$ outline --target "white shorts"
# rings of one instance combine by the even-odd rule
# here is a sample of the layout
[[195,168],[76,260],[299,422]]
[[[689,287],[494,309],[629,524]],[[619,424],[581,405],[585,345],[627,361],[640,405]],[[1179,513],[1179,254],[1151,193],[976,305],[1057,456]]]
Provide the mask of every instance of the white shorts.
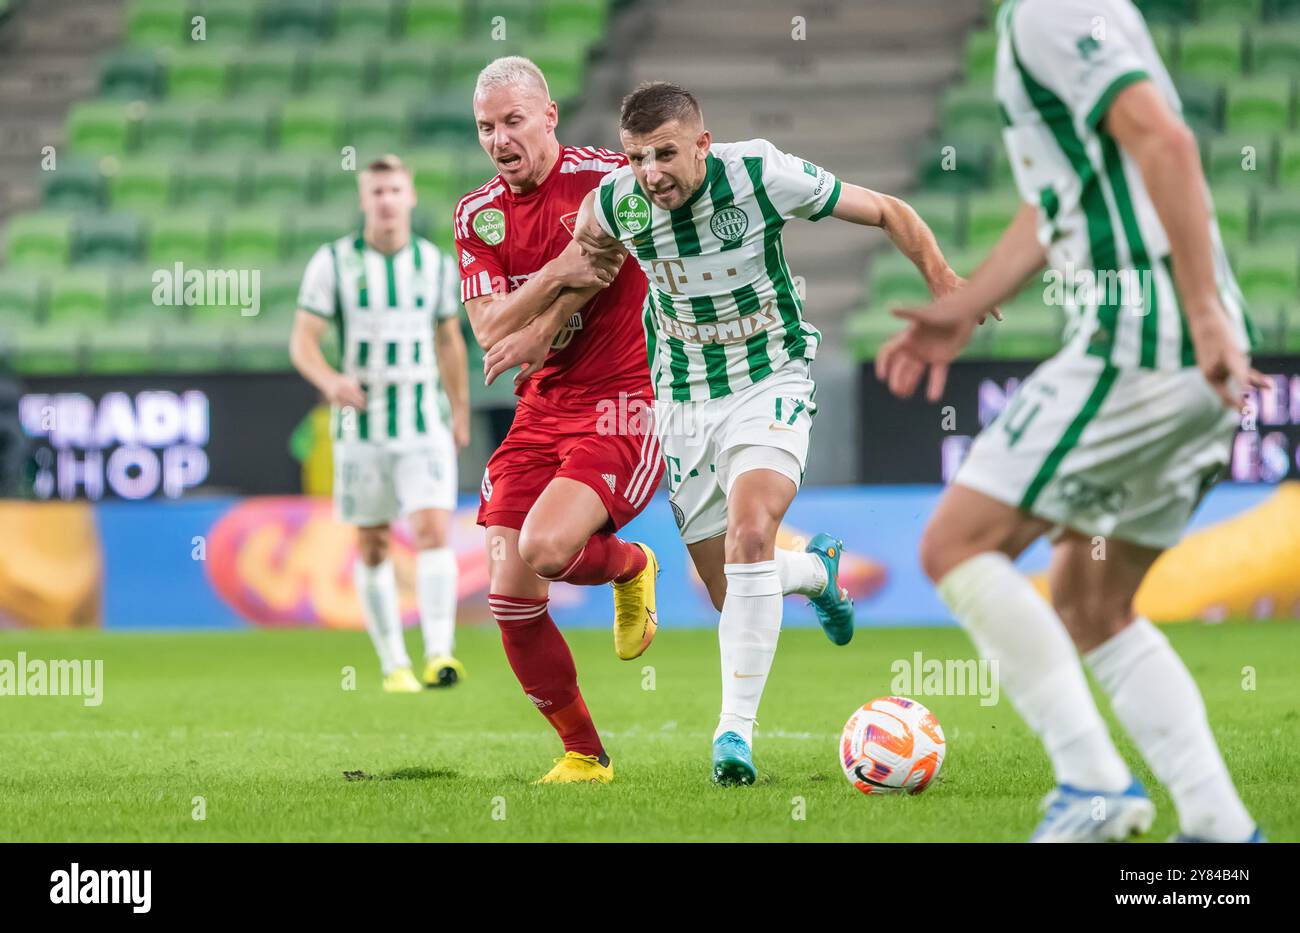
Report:
[[721,398],[696,401],[657,401],[655,408],[669,488],[669,501],[684,543],[693,544],[725,533],[727,525],[727,496],[737,476],[752,469],[770,469],[789,477],[796,487],[800,486],[806,466],[811,428],[816,411],[815,388],[806,361],[792,361],[767,378],[743,390]]
[[1086,534],[1115,538],[1158,550],[1176,545],[1193,511],[1229,463],[1238,416],[1227,410],[1196,367],[1170,371],[1114,369],[1098,358],[1071,352],[1048,359],[1019,387],[1007,408],[978,435],[953,481],[1066,528]]
[[454,510],[456,504],[457,486],[457,465],[454,444],[448,430],[435,430],[418,446],[392,447],[382,443],[358,442],[336,444],[334,450],[334,483],[333,494],[336,518],[354,526],[368,527],[390,523],[399,516],[426,509]]

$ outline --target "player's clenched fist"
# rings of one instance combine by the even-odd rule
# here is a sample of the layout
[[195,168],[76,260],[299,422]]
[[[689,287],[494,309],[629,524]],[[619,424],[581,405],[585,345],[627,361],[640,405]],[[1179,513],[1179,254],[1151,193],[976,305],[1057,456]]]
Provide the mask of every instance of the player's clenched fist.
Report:
[[331,404],[347,407],[365,408],[367,404],[367,398],[356,378],[340,373],[335,373],[325,382],[324,393]]

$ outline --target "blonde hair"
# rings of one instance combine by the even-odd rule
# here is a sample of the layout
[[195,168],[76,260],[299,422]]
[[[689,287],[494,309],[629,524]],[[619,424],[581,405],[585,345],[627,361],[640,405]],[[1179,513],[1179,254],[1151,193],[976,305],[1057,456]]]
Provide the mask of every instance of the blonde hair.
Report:
[[541,91],[547,101],[551,101],[549,90],[545,77],[539,67],[528,58],[521,56],[506,56],[495,59],[481,70],[476,81],[474,96],[478,97],[495,88],[522,85],[530,85]]

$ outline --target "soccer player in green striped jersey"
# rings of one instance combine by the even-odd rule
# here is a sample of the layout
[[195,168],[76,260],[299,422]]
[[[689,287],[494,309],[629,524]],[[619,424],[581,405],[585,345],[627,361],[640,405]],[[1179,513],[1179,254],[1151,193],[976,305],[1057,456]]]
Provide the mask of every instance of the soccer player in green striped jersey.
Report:
[[811,427],[817,408],[811,367],[822,336],[803,316],[802,300],[784,256],[782,230],[792,220],[818,221],[828,217],[883,229],[916,266],[936,297],[959,284],[925,222],[902,201],[847,183],[815,164],[781,151],[764,139],[714,144],[694,96],[677,85],[658,82],[640,86],[622,103],[621,139],[631,165],[609,173],[583,203],[574,235],[586,250],[601,251],[621,246],[637,259],[650,281],[644,319],[656,403],[655,412],[667,468],[670,503],[685,544],[721,615],[722,712],[714,739],[714,779],[720,783],[753,783],[752,733],[761,694],[774,657],[782,616],[783,592],[809,596],[831,641],[842,645],[852,635],[852,602],[837,580],[841,543],[827,534],[816,535],[803,552],[775,548],[777,530],[803,479]]
[[[924,308],[899,311],[911,326],[881,349],[875,368],[897,394],[910,396],[929,367],[929,398],[941,397],[947,365],[963,349],[980,317],[1047,264],[1045,298],[1059,297],[1072,319],[1064,348],[1023,383],[1006,410],[979,435],[924,532],[920,557],[925,570],[984,656],[995,659],[1004,688],[1047,748],[1057,781],[1035,841],[1113,840],[1151,827],[1154,807],[1117,752],[1089,692],[1076,651],[1083,652],[1119,719],[1176,803],[1183,838],[1241,842],[1259,837],[1217,749],[1196,684],[1163,635],[1134,612],[1133,597],[1150,565],[1177,540],[1196,505],[1227,466],[1245,388],[1265,385],[1248,361],[1250,325],[1225,255],[1194,137],[1181,118],[1180,100],[1139,12],[1129,0],[1010,0],[999,10],[995,90],[1006,125],[1004,139],[1024,205],[969,284]],[[1049,605],[1010,562],[1044,532],[1053,538]]]
[[[394,568],[389,558],[390,522],[405,513],[417,549],[415,568],[417,601],[426,656],[423,674],[425,686],[452,686],[465,672],[453,653],[457,558],[448,544],[449,520],[456,503],[456,455],[470,439],[466,350],[459,323],[458,271],[454,260],[424,238],[412,235],[410,217],[417,200],[411,173],[396,155],[374,160],[358,177],[364,228],[320,247],[309,263],[303,281],[290,346],[291,359],[301,374],[316,386],[332,405],[335,511],[340,520],[357,527],[359,556],[353,574],[368,631],[379,656],[387,692],[416,692],[421,689],[405,647]],[[332,329],[340,352],[340,370],[335,370],[323,356],[320,343]]]

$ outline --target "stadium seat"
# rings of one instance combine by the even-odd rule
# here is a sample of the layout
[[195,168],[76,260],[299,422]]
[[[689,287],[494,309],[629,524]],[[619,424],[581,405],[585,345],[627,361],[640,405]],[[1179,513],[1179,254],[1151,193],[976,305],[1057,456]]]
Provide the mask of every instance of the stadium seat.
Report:
[[151,156],[189,152],[194,148],[199,126],[199,118],[192,103],[164,101],[150,104],[139,121],[138,145],[140,152]]
[[418,101],[411,105],[409,119],[411,141],[416,145],[463,145],[468,141],[476,139],[476,130],[470,99],[462,95],[450,93]]
[[1250,305],[1275,303],[1292,305],[1300,301],[1300,254],[1293,240],[1289,243],[1266,245],[1258,245],[1238,256],[1234,264],[1234,272],[1244,295]]
[[608,0],[547,0],[543,22],[546,34],[590,43],[603,35],[606,27]]
[[377,59],[376,77],[379,94],[401,98],[411,98],[421,95],[432,93],[435,81],[436,48],[430,43],[410,44],[387,47]]
[[1051,355],[1060,349],[1062,330],[1061,311],[1045,305],[1039,284],[1033,283],[1002,309],[1004,319],[1000,322],[988,321],[980,330],[988,330],[991,338],[991,355],[996,358],[1009,359],[1040,359]]
[[319,200],[327,210],[338,210],[348,205],[356,206],[359,192],[358,183],[359,174],[377,153],[372,151],[359,151],[356,160],[355,169],[342,168],[338,159],[323,160],[320,169]]
[[1274,139],[1270,136],[1232,138],[1224,137],[1211,139],[1208,148],[1208,171],[1212,186],[1252,186],[1267,187],[1272,185],[1275,174]]
[[874,358],[880,347],[899,331],[899,322],[882,307],[876,307],[870,310],[853,312],[847,321],[846,331],[852,351],[857,358],[865,360]]
[[1240,27],[1234,24],[1213,23],[1185,28],[1180,34],[1180,44],[1179,67],[1182,74],[1213,81],[1226,81],[1237,77],[1242,71],[1242,33]]
[[163,69],[155,50],[144,48],[126,47],[108,52],[101,63],[100,76],[100,94],[105,97],[124,100],[151,99],[157,96],[162,88]]
[[259,267],[278,262],[281,256],[283,239],[281,228],[284,216],[281,212],[251,211],[232,212],[223,216],[219,224],[219,260],[228,265],[246,264]]
[[941,248],[946,253],[955,252],[964,242],[963,215],[963,203],[960,198],[949,196],[936,196],[928,185],[923,190],[924,194],[907,198],[908,203],[912,206],[932,230]]
[[356,97],[368,90],[371,53],[370,47],[362,45],[346,45],[339,47],[319,47],[308,52],[304,71],[306,92],[316,96],[338,95],[345,98]]
[[137,261],[141,256],[143,241],[143,231],[141,221],[132,213],[118,213],[84,214],[77,217],[74,226],[73,258],[76,263],[110,264]]
[[232,47],[244,46],[254,41],[256,34],[256,14],[262,0],[218,0],[218,2],[206,2],[201,12],[205,19],[205,41],[213,44]]
[[399,33],[409,39],[444,43],[455,42],[464,33],[465,0],[408,0],[403,11],[404,17]]
[[302,58],[297,47],[272,46],[241,49],[234,61],[234,92],[239,95],[259,95],[265,97],[287,97],[297,93],[301,85]]
[[187,41],[188,33],[186,27],[185,6],[170,0],[132,0],[126,15],[126,36],[131,44],[141,46],[175,46]]
[[316,167],[311,161],[295,156],[280,156],[253,160],[251,164],[250,201],[258,206],[283,205],[287,207],[300,207],[315,197]]
[[245,186],[243,182],[245,159],[232,157],[210,157],[182,162],[178,189],[180,202],[188,208],[202,205],[225,207],[244,201]]
[[967,40],[964,62],[966,84],[991,86],[996,63],[997,35],[994,30],[979,30],[971,33]]
[[871,264],[867,295],[872,309],[876,310],[926,301],[930,294],[926,282],[914,265],[905,257],[891,249],[876,255]]
[[1179,24],[1193,21],[1196,13],[1194,5],[1187,0],[1137,0],[1137,4],[1150,23],[1154,24],[1158,23]]
[[1279,185],[1292,190],[1300,190],[1300,136],[1284,137],[1280,143],[1279,170]]
[[1020,208],[1021,202],[1018,196],[1014,192],[971,196],[967,203],[967,230],[966,245],[969,249],[986,252],[997,242]]
[[1300,354],[1300,305],[1293,305],[1280,308],[1280,315],[1282,319],[1282,330],[1275,352],[1293,354]]
[[1183,106],[1183,115],[1189,126],[1201,136],[1207,135],[1221,131],[1223,126],[1224,92],[1222,86],[1192,78],[1184,78],[1177,81],[1177,90]]
[[466,156],[458,156],[458,151],[453,149],[427,149],[414,152],[403,158],[413,172],[416,190],[420,200],[432,202],[440,195],[445,196],[448,192],[457,197],[466,192],[457,187],[459,164],[473,155],[480,155],[477,150]]
[[394,5],[387,0],[362,0],[358,2],[336,4],[334,31],[336,37],[350,41],[360,41],[371,42],[382,45],[391,35],[394,23]]
[[112,296],[111,272],[106,269],[73,269],[51,278],[49,286],[48,312],[51,322],[89,321],[104,322],[109,318]]
[[214,248],[210,217],[205,213],[192,211],[175,211],[169,214],[155,217],[150,224],[147,236],[146,257],[152,264],[169,265],[175,262],[205,262],[213,258]]
[[1226,131],[1237,134],[1278,134],[1287,132],[1290,127],[1292,110],[1292,84],[1290,80],[1277,78],[1232,82],[1226,87]]
[[490,39],[497,41],[517,42],[521,40],[534,40],[540,38],[543,27],[540,19],[544,0],[488,0],[474,3],[467,17],[467,34],[474,39]]
[[257,24],[258,33],[263,42],[273,43],[317,41],[329,35],[330,25],[328,15],[329,7],[325,0],[276,0],[276,2],[262,5],[259,9]]
[[296,214],[292,220],[286,258],[291,261],[304,264],[319,247],[357,229],[359,222],[355,203],[349,207],[340,202],[339,205]]
[[986,141],[974,140],[965,141],[942,134],[938,139],[928,143],[921,150],[919,162],[919,180],[923,189],[927,191],[959,193],[988,187],[992,176],[994,144]]
[[1300,243],[1300,191],[1287,191],[1271,192],[1261,197],[1259,203],[1258,238],[1261,243],[1267,244],[1279,242],[1292,243]]
[[225,97],[231,86],[232,63],[235,57],[234,49],[205,45],[202,49],[186,48],[172,53],[167,60],[166,77],[167,96],[174,99],[197,100],[209,100]]
[[1287,77],[1300,74],[1300,28],[1273,26],[1256,28],[1252,34],[1252,71],[1258,75],[1275,75],[1281,77]]
[[1199,6],[1198,12],[1201,22],[1222,21],[1236,23],[1258,21],[1262,12],[1263,0],[1198,0]]
[[228,151],[242,154],[266,148],[274,137],[271,131],[275,104],[267,101],[245,100],[236,103],[215,102],[202,107],[199,134],[199,148],[203,151]]
[[55,210],[91,211],[99,209],[103,202],[103,184],[98,160],[69,156],[57,161],[55,170],[42,172],[44,187],[42,203],[45,208]]
[[11,266],[51,267],[67,265],[71,257],[72,231],[72,221],[69,216],[49,213],[14,215],[8,220],[6,255]]
[[284,102],[280,112],[280,147],[286,150],[335,154],[341,132],[341,107],[336,99],[292,99]]
[[374,155],[390,152],[399,152],[404,147],[406,140],[408,106],[404,101],[386,98],[382,98],[352,105],[347,108],[348,117],[345,135],[347,144],[355,146],[359,159],[359,164]]
[[1179,65],[1179,49],[1176,31],[1170,26],[1152,26],[1150,30],[1154,44],[1162,61],[1171,73],[1177,73]]
[[998,104],[987,87],[958,86],[950,89],[945,93],[942,104],[941,123],[941,139],[945,141],[953,139],[975,139],[996,142],[1000,137],[1002,122],[998,112]]
[[585,42],[576,42],[567,35],[560,38],[529,44],[528,50],[532,59],[544,73],[552,98],[557,101],[571,100],[580,93],[585,69],[588,47]]
[[1214,193],[1214,204],[1221,233],[1226,247],[1231,250],[1247,243],[1252,238],[1253,194],[1248,190],[1225,188]]
[[129,147],[132,118],[135,114],[143,112],[145,104],[92,100],[76,103],[68,115],[68,142],[76,153],[121,155]]
[[35,320],[42,316],[44,312],[46,283],[44,277],[34,274],[30,271],[0,271],[0,320],[12,321],[19,320]]
[[525,50],[531,51],[531,42],[527,48],[514,40],[508,42],[467,42],[447,49],[443,56],[446,84],[446,90],[463,99],[468,98],[480,71],[495,58],[503,55],[522,54]]
[[1300,0],[1266,0],[1266,17],[1270,20],[1300,21]]
[[166,209],[173,199],[173,170],[171,161],[156,158],[132,158],[124,160],[108,180],[111,207],[115,210],[125,210],[158,213]]

